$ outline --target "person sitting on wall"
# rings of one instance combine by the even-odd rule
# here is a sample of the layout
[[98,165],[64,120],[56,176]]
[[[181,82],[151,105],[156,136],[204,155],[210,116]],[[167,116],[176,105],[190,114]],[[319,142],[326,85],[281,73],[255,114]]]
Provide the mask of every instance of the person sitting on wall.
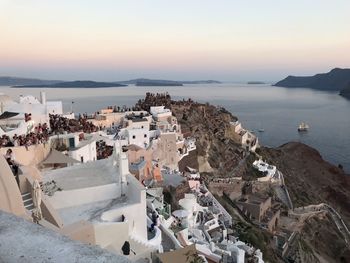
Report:
[[18,166],[15,161],[14,155],[12,149],[8,149],[5,155],[4,156],[6,160],[10,167],[11,168],[16,180],[18,187],[20,186],[19,182],[18,167]]

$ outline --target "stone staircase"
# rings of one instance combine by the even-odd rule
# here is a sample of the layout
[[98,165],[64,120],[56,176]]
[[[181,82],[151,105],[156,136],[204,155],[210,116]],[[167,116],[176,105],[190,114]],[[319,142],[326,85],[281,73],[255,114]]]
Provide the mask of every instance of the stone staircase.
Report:
[[34,207],[32,196],[30,192],[24,192],[26,193],[22,193],[22,197],[23,203],[25,208],[31,212],[33,211]]

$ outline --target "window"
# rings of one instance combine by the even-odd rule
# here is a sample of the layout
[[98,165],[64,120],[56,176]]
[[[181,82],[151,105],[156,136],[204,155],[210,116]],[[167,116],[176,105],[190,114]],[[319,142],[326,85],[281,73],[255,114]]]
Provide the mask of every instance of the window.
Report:
[[134,139],[137,137],[134,135],[131,137]]
[[144,134],[144,138],[147,138],[147,134]]
[[142,130],[144,127],[145,126],[141,126]]

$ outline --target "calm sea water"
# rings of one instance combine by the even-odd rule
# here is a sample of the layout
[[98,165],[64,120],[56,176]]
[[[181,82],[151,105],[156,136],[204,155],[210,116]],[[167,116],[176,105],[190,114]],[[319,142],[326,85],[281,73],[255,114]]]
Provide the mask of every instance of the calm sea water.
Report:
[[[40,90],[46,90],[47,98],[53,100],[62,100],[66,111],[69,111],[74,100],[73,108],[75,112],[84,112],[91,113],[109,105],[124,105],[131,106],[139,99],[144,97],[146,92],[168,92],[173,98],[189,98],[202,102],[208,102],[223,106],[237,116],[246,128],[256,132],[259,137],[261,143],[267,146],[278,146],[289,141],[299,141],[307,144],[319,150],[325,159],[335,164],[342,164],[346,171],[350,172],[350,101],[343,98],[334,93],[323,92],[306,89],[289,89],[264,85],[224,84],[206,85],[188,85],[181,87],[138,87],[134,86],[110,88],[90,89],[60,89],[52,88],[48,89],[36,88],[15,89],[7,87],[0,87],[0,92],[7,94],[16,99],[21,95],[29,94],[39,96]],[[307,122],[310,127],[309,132],[301,134],[297,132],[297,127],[301,121]],[[259,134],[258,129],[263,129],[266,131]]]

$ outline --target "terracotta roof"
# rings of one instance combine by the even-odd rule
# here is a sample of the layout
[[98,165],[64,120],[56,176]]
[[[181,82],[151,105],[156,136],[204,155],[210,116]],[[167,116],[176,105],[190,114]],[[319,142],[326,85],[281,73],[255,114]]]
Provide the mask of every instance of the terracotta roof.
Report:
[[132,144],[127,147],[128,149],[128,150],[132,151],[136,151],[143,150],[143,148],[137,145],[133,144]]

